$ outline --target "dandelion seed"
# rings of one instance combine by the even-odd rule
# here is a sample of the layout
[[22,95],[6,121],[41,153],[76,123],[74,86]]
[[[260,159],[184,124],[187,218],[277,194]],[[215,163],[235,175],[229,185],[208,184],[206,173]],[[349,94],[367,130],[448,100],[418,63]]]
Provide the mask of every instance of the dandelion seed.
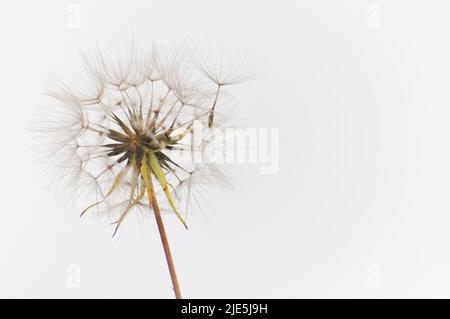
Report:
[[[110,213],[113,236],[117,234],[129,215],[144,209],[151,212],[155,216],[167,261],[176,297],[182,298],[160,210],[161,205],[174,213],[184,227],[189,228],[183,217],[187,212],[180,209],[184,197],[187,208],[191,202],[207,196],[207,190],[215,178],[226,184],[226,178],[211,164],[190,164],[178,162],[173,152],[193,152],[195,147],[187,135],[192,132],[194,121],[198,121],[206,127],[214,127],[222,87],[237,83],[239,78],[221,69],[218,73],[188,52],[186,43],[166,51],[153,44],[150,49],[133,43],[127,52],[114,52],[117,58],[111,58],[112,54],[106,55],[98,48],[82,55],[86,81],[78,81],[76,85],[66,83],[58,85],[57,90],[49,95],[59,101],[49,121],[44,122],[41,133],[53,146],[47,155],[52,165],[59,169],[58,179],[76,186],[75,198],[80,199],[89,198],[90,202],[80,214],[84,216],[96,211]],[[197,190],[192,186],[196,184],[201,185]]]

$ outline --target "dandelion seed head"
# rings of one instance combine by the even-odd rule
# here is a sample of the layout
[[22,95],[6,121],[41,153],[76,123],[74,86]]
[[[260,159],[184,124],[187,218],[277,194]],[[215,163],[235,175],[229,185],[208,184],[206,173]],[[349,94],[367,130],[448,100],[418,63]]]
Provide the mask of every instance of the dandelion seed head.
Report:
[[[223,93],[219,88],[237,83],[244,78],[232,74],[236,69],[225,72],[222,67],[213,67],[193,55],[186,43],[171,47],[133,42],[117,51],[105,51],[97,47],[81,54],[84,75],[72,82],[59,83],[49,95],[56,101],[49,112],[48,119],[44,120],[40,132],[49,146],[45,156],[47,163],[56,172],[53,179],[56,184],[71,185],[74,200],[87,203],[81,215],[94,213],[107,214],[116,231],[131,213],[151,211],[150,197],[155,196],[165,211],[175,212],[180,218],[179,209],[183,215],[192,207],[191,203],[208,200],[208,191],[212,184],[230,187],[228,179],[215,165],[178,162],[174,152],[192,152],[194,147],[187,135],[191,133],[194,120],[207,127],[214,127],[220,124],[223,118],[220,114]],[[208,142],[203,140],[200,145]]]

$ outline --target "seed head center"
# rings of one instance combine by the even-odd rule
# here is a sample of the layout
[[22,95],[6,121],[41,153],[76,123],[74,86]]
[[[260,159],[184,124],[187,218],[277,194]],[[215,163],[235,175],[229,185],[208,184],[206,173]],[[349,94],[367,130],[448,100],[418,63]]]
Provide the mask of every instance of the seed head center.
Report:
[[136,135],[132,135],[130,139],[130,141],[131,145],[136,146],[138,139]]

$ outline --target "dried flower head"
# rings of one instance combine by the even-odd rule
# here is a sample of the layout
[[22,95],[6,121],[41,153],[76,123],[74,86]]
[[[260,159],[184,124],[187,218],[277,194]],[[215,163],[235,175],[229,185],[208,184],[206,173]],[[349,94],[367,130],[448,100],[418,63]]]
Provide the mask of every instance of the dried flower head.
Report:
[[[55,146],[51,151],[53,165],[59,168],[59,178],[77,186],[76,198],[89,198],[90,202],[80,215],[88,214],[93,210],[109,212],[113,217],[114,235],[132,211],[138,210],[151,211],[155,214],[170,268],[173,266],[159,211],[161,205],[172,211],[187,229],[186,223],[179,211],[183,195],[187,203],[196,192],[191,189],[196,180],[204,187],[212,178],[227,179],[210,164],[181,162],[177,160],[184,153],[191,154],[208,141],[195,142],[190,136],[196,121],[209,128],[220,122],[220,114],[217,110],[222,90],[226,86],[237,83],[241,78],[222,72],[222,65],[209,65],[189,52],[185,44],[169,49],[162,49],[155,45],[148,48],[132,44],[125,53],[113,52],[118,58],[111,58],[98,49],[82,56],[84,71],[83,79],[75,84],[59,84],[57,90],[50,95],[59,102],[45,126],[45,134]],[[171,268],[172,281],[178,298],[180,295],[175,273]]]

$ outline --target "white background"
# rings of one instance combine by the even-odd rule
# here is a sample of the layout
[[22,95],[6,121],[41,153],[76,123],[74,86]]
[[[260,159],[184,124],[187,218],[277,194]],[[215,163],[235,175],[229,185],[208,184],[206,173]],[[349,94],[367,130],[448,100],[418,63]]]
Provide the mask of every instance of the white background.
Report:
[[[238,102],[235,116],[249,126],[280,128],[280,169],[276,175],[260,175],[258,165],[235,166],[237,190],[213,196],[214,208],[207,210],[207,218],[195,213],[189,218],[190,230],[186,232],[175,218],[166,218],[166,224],[184,297],[194,298],[369,297],[450,297],[450,154],[449,150],[450,124],[450,4],[446,1],[418,1],[406,0],[376,1],[353,0],[277,1],[30,1],[5,1],[0,11],[0,113],[1,154],[0,297],[106,297],[171,298],[170,281],[154,220],[129,220],[116,238],[111,238],[111,229],[95,219],[79,219],[79,207],[69,207],[48,191],[46,175],[41,174],[30,126],[34,114],[51,101],[42,94],[60,77],[73,71],[79,60],[78,51],[102,42],[127,40],[134,34],[152,37],[157,40],[181,40],[188,36],[196,42],[248,49],[263,75],[257,80],[242,84],[234,92]],[[80,28],[70,28],[70,4],[77,4],[81,10]],[[80,288],[71,288],[72,269],[80,269]]]

